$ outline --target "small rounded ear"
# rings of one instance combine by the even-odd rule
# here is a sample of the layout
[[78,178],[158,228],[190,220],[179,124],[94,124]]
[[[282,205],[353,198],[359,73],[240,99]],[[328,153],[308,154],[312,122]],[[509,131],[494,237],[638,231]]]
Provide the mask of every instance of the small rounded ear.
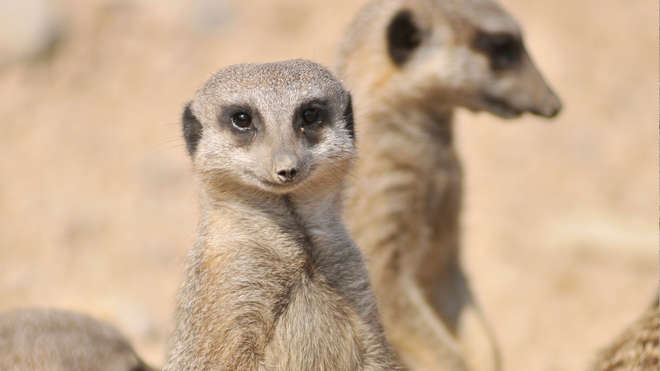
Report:
[[183,134],[186,144],[187,149],[190,156],[193,156],[197,148],[198,143],[201,138],[202,132],[202,126],[198,119],[194,115],[192,111],[191,106],[192,102],[188,102],[185,106],[184,111],[182,117],[182,124]]
[[387,44],[390,57],[394,63],[399,66],[403,65],[409,58],[413,52],[421,44],[421,33],[414,20],[412,13],[408,10],[401,10],[394,15],[387,28]]
[[354,122],[354,117],[352,103],[352,98],[351,94],[347,92],[347,101],[346,106],[344,110],[343,117],[345,122],[345,126],[348,131],[351,138],[355,141]]

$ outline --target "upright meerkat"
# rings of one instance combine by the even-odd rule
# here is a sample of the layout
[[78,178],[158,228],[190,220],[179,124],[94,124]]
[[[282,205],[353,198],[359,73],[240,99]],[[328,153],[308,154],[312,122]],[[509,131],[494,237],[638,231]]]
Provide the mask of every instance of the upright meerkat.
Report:
[[52,371],[151,371],[155,370],[144,363],[136,353],[127,339],[109,324],[79,313],[50,309],[24,309],[14,310],[0,314],[0,370],[7,371],[45,370]]
[[606,348],[600,352],[596,361],[589,370],[593,371],[657,371],[659,367],[660,354],[659,345],[660,317],[658,301],[657,296],[652,304],[637,321],[629,327]]
[[341,45],[337,73],[354,96],[358,158],[348,191],[346,209],[347,225],[358,246],[364,251],[388,338],[404,363],[413,370],[500,370],[500,357],[492,334],[475,300],[459,260],[462,171],[453,143],[453,114],[456,107],[464,107],[474,111],[484,110],[504,118],[514,118],[525,112],[553,118],[559,111],[562,104],[546,83],[525,50],[520,29],[515,20],[493,0],[373,0],[358,14]]
[[183,119],[184,135],[197,177],[201,184],[201,216],[198,239],[188,258],[185,281],[179,293],[176,320],[165,370],[395,370],[399,368],[386,342],[361,253],[349,237],[342,220],[340,203],[344,179],[355,155],[351,97],[329,71],[314,62],[293,60],[278,63],[234,65],[223,69],[213,75],[185,108]]

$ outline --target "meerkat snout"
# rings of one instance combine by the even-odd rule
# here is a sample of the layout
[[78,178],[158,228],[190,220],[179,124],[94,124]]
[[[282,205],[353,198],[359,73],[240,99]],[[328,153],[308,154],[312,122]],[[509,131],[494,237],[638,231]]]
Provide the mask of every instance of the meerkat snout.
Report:
[[551,90],[547,94],[546,98],[544,102],[541,106],[531,108],[530,112],[535,115],[540,116],[547,118],[553,118],[557,116],[561,111],[563,106],[558,96]]
[[283,183],[290,183],[297,179],[299,172],[299,160],[297,155],[290,151],[282,151],[273,155],[273,172],[274,180]]
[[283,183],[287,183],[293,181],[295,178],[297,173],[297,169],[295,168],[285,168],[287,169],[280,170],[277,172],[278,180],[279,180]]

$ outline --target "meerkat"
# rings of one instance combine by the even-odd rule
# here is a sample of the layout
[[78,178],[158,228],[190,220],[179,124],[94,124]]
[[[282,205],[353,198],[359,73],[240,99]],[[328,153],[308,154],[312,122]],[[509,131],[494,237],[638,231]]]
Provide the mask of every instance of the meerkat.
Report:
[[349,94],[328,70],[312,61],[291,60],[277,63],[235,65],[224,68],[212,76],[185,107],[182,121],[185,140],[200,187],[201,218],[197,242],[188,255],[185,280],[178,294],[175,329],[170,343],[165,370],[398,370],[399,366],[384,336],[376,304],[360,250],[353,244],[343,223],[340,204],[344,180],[355,155],[351,98]]
[[365,255],[374,290],[378,300],[387,336],[404,365],[417,370],[499,370],[501,361],[494,336],[477,303],[460,262],[460,216],[463,187],[461,166],[453,141],[453,113],[458,106],[474,111],[486,111],[504,118],[512,118],[528,112],[545,117],[554,117],[561,109],[560,101],[547,84],[525,49],[520,28],[515,20],[493,0],[374,0],[367,4],[356,17],[341,44],[337,72],[354,97],[358,156],[347,192],[345,216],[352,236]]
[[0,314],[0,370],[13,371],[45,370],[54,371],[155,371],[138,356],[128,340],[109,324],[79,313],[52,309],[33,308],[14,310]]
[[659,368],[660,353],[659,346],[660,316],[658,303],[658,297],[656,297],[652,304],[643,314],[639,319],[629,327],[610,345],[599,353],[596,360],[589,371],[657,371]]

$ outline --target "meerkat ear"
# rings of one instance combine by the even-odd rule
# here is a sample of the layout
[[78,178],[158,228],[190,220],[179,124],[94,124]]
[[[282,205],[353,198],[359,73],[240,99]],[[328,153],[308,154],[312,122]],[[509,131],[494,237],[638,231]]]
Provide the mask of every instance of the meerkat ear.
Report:
[[182,117],[182,124],[183,134],[186,144],[186,146],[190,156],[193,156],[196,150],[198,143],[201,138],[202,132],[202,126],[198,119],[194,115],[191,109],[192,102],[188,102],[185,106],[184,111]]
[[355,139],[354,124],[354,117],[352,103],[352,98],[351,94],[347,92],[347,103],[343,115],[346,129],[348,130],[350,135],[353,140]]
[[419,29],[415,23],[412,13],[408,10],[400,10],[391,20],[387,28],[387,44],[390,57],[394,63],[399,66],[403,65],[409,58],[413,51],[418,47],[421,42],[421,34]]

